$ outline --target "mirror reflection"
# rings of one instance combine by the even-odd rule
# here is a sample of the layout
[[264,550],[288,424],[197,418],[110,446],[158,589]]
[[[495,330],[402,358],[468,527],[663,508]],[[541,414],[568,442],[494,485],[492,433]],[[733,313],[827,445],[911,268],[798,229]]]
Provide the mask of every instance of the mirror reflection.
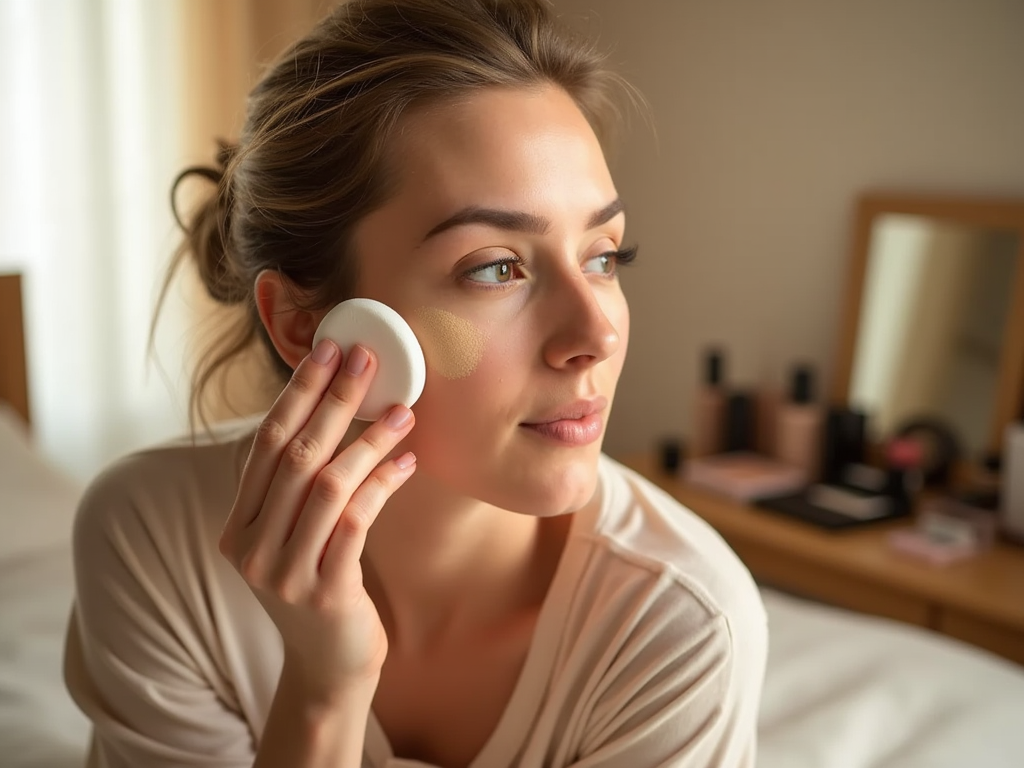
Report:
[[909,419],[923,417],[942,420],[958,437],[967,457],[979,457],[989,443],[1005,327],[1010,305],[1019,233],[1014,231],[986,229],[912,215],[888,214],[878,217],[872,227],[850,387],[850,402],[868,412],[874,438],[887,436]]

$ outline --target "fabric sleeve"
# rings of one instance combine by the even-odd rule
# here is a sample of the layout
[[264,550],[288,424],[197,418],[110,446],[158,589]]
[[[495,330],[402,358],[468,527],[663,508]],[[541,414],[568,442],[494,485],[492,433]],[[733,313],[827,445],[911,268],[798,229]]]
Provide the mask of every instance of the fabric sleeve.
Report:
[[132,464],[122,464],[96,479],[83,497],[76,516],[73,544],[76,596],[65,643],[65,680],[71,696],[94,725],[88,768],[179,768],[186,766],[237,768],[253,765],[254,749],[251,730],[231,701],[232,693],[213,662],[209,625],[203,623],[203,583],[197,576],[185,525],[154,523],[180,511],[162,504],[160,498],[174,498],[162,489],[146,489],[133,474]]
[[745,608],[711,617],[696,627],[669,607],[646,616],[607,672],[588,716],[580,756],[572,768],[751,768],[755,767],[757,722],[767,654],[767,620],[757,591],[752,587]]

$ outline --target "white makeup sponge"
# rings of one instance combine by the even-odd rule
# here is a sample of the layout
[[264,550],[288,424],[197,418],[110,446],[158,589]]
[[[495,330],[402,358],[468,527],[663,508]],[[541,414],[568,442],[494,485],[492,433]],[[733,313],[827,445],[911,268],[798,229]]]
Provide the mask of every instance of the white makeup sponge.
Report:
[[367,393],[355,416],[358,420],[373,421],[381,417],[393,406],[400,403],[410,407],[417,401],[425,385],[426,369],[423,352],[413,331],[402,317],[394,310],[381,302],[364,298],[355,298],[340,303],[325,316],[314,335],[313,347],[325,336],[335,342],[346,357],[357,343],[373,351],[378,359],[378,368]]

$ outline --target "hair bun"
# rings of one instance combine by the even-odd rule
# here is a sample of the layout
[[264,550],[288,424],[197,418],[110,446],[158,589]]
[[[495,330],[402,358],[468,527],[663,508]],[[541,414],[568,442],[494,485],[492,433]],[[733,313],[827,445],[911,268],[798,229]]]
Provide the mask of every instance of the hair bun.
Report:
[[[227,304],[245,302],[249,285],[231,254],[231,217],[234,200],[232,185],[232,164],[238,152],[238,145],[219,139],[214,166],[192,166],[180,172],[172,185],[171,202],[176,221],[185,233],[189,250],[208,294],[216,301]],[[216,191],[199,205],[188,221],[182,221],[177,204],[177,191],[183,181],[193,175],[214,183]]]

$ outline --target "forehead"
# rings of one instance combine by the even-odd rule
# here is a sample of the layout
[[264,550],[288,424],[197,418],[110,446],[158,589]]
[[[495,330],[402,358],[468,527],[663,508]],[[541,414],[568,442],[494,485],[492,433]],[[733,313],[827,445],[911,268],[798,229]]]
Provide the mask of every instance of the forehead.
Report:
[[428,197],[438,211],[471,203],[522,208],[533,204],[542,208],[567,203],[566,197],[574,197],[577,205],[588,210],[603,206],[616,196],[600,144],[585,117],[568,94],[553,85],[529,89],[487,88],[417,108],[403,117],[389,151],[399,197]]

